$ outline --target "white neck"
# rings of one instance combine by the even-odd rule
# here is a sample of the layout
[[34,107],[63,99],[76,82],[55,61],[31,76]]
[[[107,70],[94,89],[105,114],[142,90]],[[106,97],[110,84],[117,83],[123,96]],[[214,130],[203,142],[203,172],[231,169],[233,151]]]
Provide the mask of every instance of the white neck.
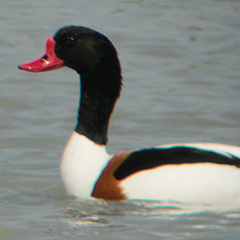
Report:
[[86,198],[90,197],[95,183],[99,176],[111,157],[106,151],[105,145],[99,145],[90,140],[83,135],[73,132],[73,133],[66,147],[62,157],[61,168],[61,175],[67,191],[71,195],[78,196]]

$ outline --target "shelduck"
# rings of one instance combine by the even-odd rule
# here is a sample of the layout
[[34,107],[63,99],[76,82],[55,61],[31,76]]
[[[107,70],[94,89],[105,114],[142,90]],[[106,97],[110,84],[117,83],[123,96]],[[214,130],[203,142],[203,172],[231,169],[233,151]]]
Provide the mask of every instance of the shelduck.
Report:
[[240,204],[240,147],[214,143],[190,143],[163,145],[150,148],[121,152],[112,155],[107,153],[106,146],[108,139],[108,131],[109,121],[116,102],[119,97],[122,85],[121,67],[116,49],[107,37],[97,31],[81,26],[66,26],[57,31],[53,38],[48,38],[46,42],[46,52],[41,58],[29,63],[19,65],[20,69],[32,72],[38,72],[51,70],[66,66],[75,70],[80,76],[80,103],[76,126],[62,156],[61,167],[61,175],[67,192],[71,195],[86,198],[92,197],[109,200],[139,199],[154,200],[168,200],[197,203],[216,203],[223,202]]

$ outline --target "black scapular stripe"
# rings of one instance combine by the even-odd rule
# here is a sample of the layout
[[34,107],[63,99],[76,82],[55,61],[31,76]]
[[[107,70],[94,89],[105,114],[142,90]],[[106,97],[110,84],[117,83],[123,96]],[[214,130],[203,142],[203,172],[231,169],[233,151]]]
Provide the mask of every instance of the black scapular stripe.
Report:
[[143,149],[132,153],[126,159],[114,172],[114,176],[117,180],[121,180],[125,178],[130,175],[143,170],[154,168],[164,165],[174,164],[195,163],[214,163],[221,164],[236,165],[240,164],[240,159],[228,153],[224,155],[224,154],[219,153],[209,150],[203,150],[192,147],[178,146],[176,147]]

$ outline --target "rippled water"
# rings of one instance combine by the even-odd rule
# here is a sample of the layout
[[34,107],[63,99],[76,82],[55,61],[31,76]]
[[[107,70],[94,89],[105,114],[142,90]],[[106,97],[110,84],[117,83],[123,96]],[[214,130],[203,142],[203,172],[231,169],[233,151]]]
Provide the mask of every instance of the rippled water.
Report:
[[109,136],[109,152],[125,149],[153,146],[166,143],[183,142],[217,142],[236,145],[240,145],[240,97],[239,93],[240,87],[240,2],[236,0],[180,1],[175,0],[103,1],[56,0],[32,1],[2,0],[1,4],[0,17],[0,59],[1,63],[0,82],[1,119],[0,198],[0,231],[1,239],[144,239],[239,239],[240,231],[240,209],[236,206],[200,205],[139,201],[114,202],[77,200],[66,196],[59,174],[59,165],[61,154],[75,124],[78,101],[78,76],[72,71],[66,68],[57,71],[35,74],[19,71],[17,67],[20,63],[32,60],[43,55],[46,37],[53,35],[59,27],[70,24],[88,26],[106,34],[114,43],[118,50],[122,64],[124,80],[124,88],[112,118]]

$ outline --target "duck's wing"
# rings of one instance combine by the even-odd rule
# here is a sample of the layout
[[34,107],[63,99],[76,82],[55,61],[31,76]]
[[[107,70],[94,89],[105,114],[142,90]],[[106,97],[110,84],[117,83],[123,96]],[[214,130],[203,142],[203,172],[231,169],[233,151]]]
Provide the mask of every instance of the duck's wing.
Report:
[[[143,149],[135,151],[128,155],[125,159],[114,172],[114,177],[118,180],[122,180],[130,175],[140,171],[157,168],[166,165],[172,165],[200,163],[210,163],[230,165],[240,166],[240,148],[224,145],[226,148],[219,149],[220,146],[217,144],[215,145],[211,144],[212,148],[210,148],[210,144],[208,145],[198,144],[192,145],[176,145],[160,146],[155,148]],[[237,149],[239,152],[239,157],[236,153]]]
[[[153,148],[144,149],[118,153],[113,156],[105,168],[96,182],[92,194],[93,197],[111,200],[120,200],[127,199],[130,195],[125,183],[130,179],[137,179],[134,186],[138,185],[137,188],[142,185],[149,182],[149,189],[153,189],[157,185],[166,185],[163,178],[165,173],[161,172],[162,167],[167,166],[172,166],[176,171],[173,176],[172,180],[177,179],[176,173],[180,175],[187,175],[192,168],[187,168],[186,170],[187,174],[182,170],[180,166],[191,166],[195,169],[194,165],[202,165],[204,170],[200,167],[200,171],[208,171],[208,165],[231,166],[232,168],[240,167],[240,147],[218,144],[200,144],[197,143],[193,144],[180,144],[160,146]],[[148,173],[143,178],[141,178],[141,173]],[[209,171],[216,171],[210,166],[209,166]],[[145,199],[149,198],[146,192]],[[238,174],[240,177],[240,168]],[[150,198],[155,198],[155,193],[154,196]],[[201,172],[200,177],[202,177]]]

